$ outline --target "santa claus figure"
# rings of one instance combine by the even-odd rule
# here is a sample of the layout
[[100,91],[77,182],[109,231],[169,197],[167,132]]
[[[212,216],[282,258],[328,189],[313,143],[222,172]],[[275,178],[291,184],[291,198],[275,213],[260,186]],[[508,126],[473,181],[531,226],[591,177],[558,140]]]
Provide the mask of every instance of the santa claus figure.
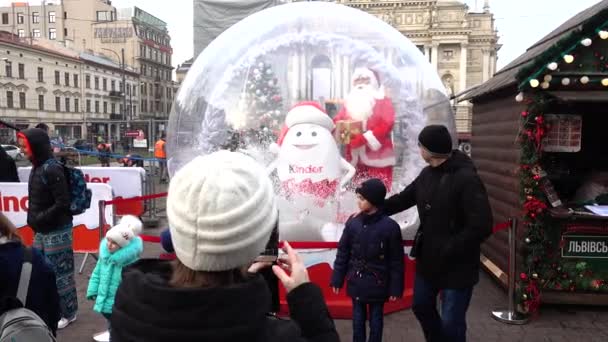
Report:
[[277,158],[268,168],[269,174],[276,169],[281,186],[281,195],[279,199],[280,213],[284,218],[281,222],[280,233],[282,239],[286,239],[306,241],[322,240],[322,229],[329,223],[336,222],[338,210],[337,204],[334,200],[339,189],[344,189],[355,173],[355,169],[351,164],[341,157],[337,144],[332,135],[334,124],[331,119],[316,102],[302,102],[289,111],[285,120],[285,125],[278,139]]
[[386,97],[380,87],[378,75],[368,68],[357,68],[353,75],[353,87],[350,93],[346,96],[344,106],[334,119],[337,128],[337,137],[346,147],[346,157],[356,168],[355,184],[370,178],[380,178],[391,191],[393,168],[396,163],[396,159],[391,135],[395,120],[395,112],[390,98]]

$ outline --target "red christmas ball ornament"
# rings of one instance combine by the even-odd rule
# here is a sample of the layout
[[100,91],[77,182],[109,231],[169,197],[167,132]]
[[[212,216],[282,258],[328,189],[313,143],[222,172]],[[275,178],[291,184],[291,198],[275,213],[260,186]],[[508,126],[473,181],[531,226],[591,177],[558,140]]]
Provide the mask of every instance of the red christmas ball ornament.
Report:
[[560,283],[558,283],[555,285],[555,289],[557,290],[561,290],[562,288]]
[[521,116],[525,118],[526,117],[527,117],[529,113],[526,111],[522,111],[521,114]]
[[535,119],[536,122],[540,124],[542,124],[544,120],[543,116],[537,116]]
[[536,213],[531,213],[530,216],[532,218],[536,218]]
[[533,178],[536,182],[537,181],[541,179],[541,176],[539,175],[534,175]]
[[520,272],[520,279],[525,281],[526,279],[527,281],[528,277],[526,273],[522,272],[521,274]]

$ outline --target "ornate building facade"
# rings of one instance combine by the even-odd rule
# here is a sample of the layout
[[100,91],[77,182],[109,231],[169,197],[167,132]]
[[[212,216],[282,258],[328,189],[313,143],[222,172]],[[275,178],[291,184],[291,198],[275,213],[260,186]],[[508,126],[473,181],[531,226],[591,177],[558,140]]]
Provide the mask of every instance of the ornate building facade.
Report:
[[[501,46],[498,42],[498,34],[490,8],[489,0],[485,0],[482,11],[473,11],[463,2],[452,0],[412,0],[406,1],[384,0],[339,0],[335,2],[365,11],[380,18],[394,27],[416,44],[436,69],[444,84],[448,93],[456,95],[489,79],[496,71],[497,53]],[[455,103],[456,122],[460,141],[466,141],[470,139],[472,110],[469,102]]]

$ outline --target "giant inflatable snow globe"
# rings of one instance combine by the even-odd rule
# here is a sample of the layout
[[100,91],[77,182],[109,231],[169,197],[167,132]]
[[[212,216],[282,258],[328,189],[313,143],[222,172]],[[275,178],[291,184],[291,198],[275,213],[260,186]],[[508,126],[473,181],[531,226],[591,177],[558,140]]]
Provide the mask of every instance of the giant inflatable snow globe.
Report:
[[[424,165],[417,146],[417,135],[426,123],[444,123],[455,135],[453,113],[442,82],[420,50],[393,27],[372,15],[346,6],[322,2],[300,2],[279,6],[254,14],[231,27],[211,43],[196,60],[181,87],[171,114],[167,140],[169,173],[173,174],[194,157],[222,149],[238,150],[248,154],[265,166],[274,182],[279,201],[281,239],[292,241],[339,241],[345,219],[357,211],[354,190],[360,182],[371,177],[381,178],[393,194],[400,191],[414,179]],[[395,217],[402,226],[404,238],[411,237],[418,221],[415,208]],[[319,252],[308,263],[319,262],[315,258],[331,258]]]

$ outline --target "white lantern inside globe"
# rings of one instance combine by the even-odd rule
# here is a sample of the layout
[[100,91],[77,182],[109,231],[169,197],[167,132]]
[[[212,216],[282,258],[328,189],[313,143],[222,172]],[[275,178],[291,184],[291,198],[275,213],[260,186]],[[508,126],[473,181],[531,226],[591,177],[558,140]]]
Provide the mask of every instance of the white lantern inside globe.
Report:
[[608,78],[605,78],[601,80],[601,84],[606,87],[608,87]]
[[[387,154],[379,162],[389,170],[385,181],[393,193],[400,191],[413,180],[425,165],[419,154],[417,135],[426,124],[443,124],[451,131],[455,147],[457,137],[451,103],[446,93],[446,86],[428,60],[413,43],[393,27],[372,15],[350,7],[324,2],[298,2],[278,6],[255,13],[234,25],[219,36],[199,55],[182,84],[169,120],[167,140],[168,167],[171,176],[196,156],[227,148],[241,150],[269,168],[269,173],[276,184],[282,228],[311,229],[310,239],[321,239],[319,229],[342,224],[349,214],[356,211],[354,188],[363,178],[356,160],[345,154],[336,155],[357,167],[355,177],[349,182],[345,193],[332,192],[323,198],[311,193],[295,193],[288,197],[283,193],[287,182],[304,183],[300,178],[292,180],[282,172],[280,178],[272,169],[282,147],[279,137],[285,129],[285,117],[292,107],[302,101],[314,101],[333,117],[345,111],[351,118],[373,115],[385,115],[391,121],[385,136],[375,137],[366,126],[362,125],[366,146],[380,147]],[[394,113],[374,108],[358,111],[367,105],[357,100],[353,75],[362,68],[369,71],[361,81],[366,85],[362,89],[373,105],[382,102],[393,109]],[[312,187],[341,181],[333,172],[337,164],[332,160],[332,174],[317,175],[309,180]],[[415,227],[418,221],[416,210],[412,209],[396,219],[407,227]],[[237,110],[244,93],[248,93],[249,106],[243,123],[243,113]],[[319,141],[319,147],[326,153],[337,153],[329,141]],[[326,171],[316,166],[298,168],[301,172]],[[348,150],[349,146],[345,139],[339,141],[339,151]],[[373,164],[370,155],[360,155],[360,162]],[[345,103],[350,103],[358,110],[347,111]],[[328,238],[323,230],[323,238],[334,242],[337,237]],[[339,176],[344,178],[346,171],[342,170]],[[316,129],[308,129],[311,135]]]
[[588,76],[584,76],[580,78],[580,83],[583,84],[588,84],[590,80]]
[[553,71],[557,69],[558,68],[558,64],[556,62],[552,62],[550,63],[549,63],[547,67],[549,67],[547,68]]
[[516,102],[522,102],[524,99],[524,94],[521,92],[517,94],[515,98]]
[[571,82],[569,78],[563,78],[561,83],[563,84],[561,85],[568,86]]
[[573,62],[574,60],[574,56],[569,54],[567,54],[563,56],[564,61],[569,64]]
[[598,34],[600,38],[604,40],[608,39],[608,31],[602,30],[598,32]]
[[582,40],[581,43],[583,46],[588,47],[592,45],[592,40],[590,38],[586,38]]

